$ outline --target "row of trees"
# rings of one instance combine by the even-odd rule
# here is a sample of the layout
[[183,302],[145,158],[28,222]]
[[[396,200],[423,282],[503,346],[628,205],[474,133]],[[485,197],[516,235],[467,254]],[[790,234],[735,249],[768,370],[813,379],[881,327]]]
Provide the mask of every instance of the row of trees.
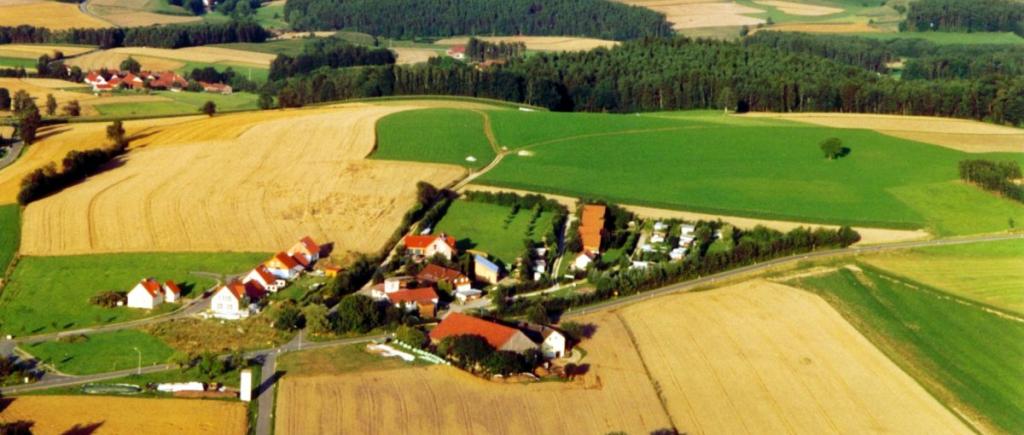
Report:
[[964,160],[959,162],[959,172],[961,179],[978,185],[984,189],[999,193],[1013,200],[1024,202],[1024,186],[1014,182],[1023,178],[1020,164],[1015,161],[996,161],[977,159],[973,160]]
[[569,35],[621,40],[650,36],[672,35],[672,28],[663,15],[648,9],[605,0],[549,0],[542,2],[534,0],[419,0],[411,2],[404,0],[290,0],[285,6],[285,19],[297,30],[352,29],[372,34],[402,39],[430,36],[438,37],[469,34],[536,35]]
[[386,48],[371,48],[354,45],[338,38],[332,37],[310,41],[304,45],[303,52],[293,57],[285,54],[279,54],[270,65],[269,80],[278,80],[298,75],[305,74],[322,67],[337,68],[365,65],[379,65],[394,64],[396,60],[394,53]]
[[0,26],[0,44],[15,43],[62,43],[96,45],[103,49],[126,46],[142,46],[168,48],[175,48],[213,44],[243,42],[264,42],[271,34],[252,20],[238,20],[220,23],[175,24],[171,25],[121,28],[76,28],[64,30],[55,30],[25,25],[13,27]]
[[1013,124],[1024,124],[1024,77],[990,77],[971,80],[899,80],[809,54],[791,53],[761,45],[744,46],[737,43],[679,38],[630,41],[612,49],[599,48],[588,52],[566,53],[543,53],[483,71],[462,65],[434,61],[425,65],[368,67],[356,69],[321,69],[274,84],[281,105],[286,107],[342,99],[398,95],[442,94],[492,98],[532,104],[555,110],[627,112],[703,108],[772,111],[832,111],[946,116],[981,119]]
[[470,38],[466,46],[466,50],[465,54],[469,60],[477,62],[483,62],[489,60],[507,60],[514,58],[525,56],[527,50],[525,42],[503,42],[494,43],[476,38]]
[[989,32],[1008,31],[1024,35],[1024,4],[1017,0],[916,0],[909,5],[906,20],[903,24],[903,29],[917,31],[985,31]]
[[17,197],[19,204],[24,205],[52,194],[84,179],[89,176],[98,172],[107,164],[116,157],[124,153],[127,149],[129,142],[121,121],[116,121],[107,127],[107,137],[112,143],[106,147],[81,151],[75,150],[68,152],[61,162],[61,170],[52,162],[28,174],[22,179],[21,188]]

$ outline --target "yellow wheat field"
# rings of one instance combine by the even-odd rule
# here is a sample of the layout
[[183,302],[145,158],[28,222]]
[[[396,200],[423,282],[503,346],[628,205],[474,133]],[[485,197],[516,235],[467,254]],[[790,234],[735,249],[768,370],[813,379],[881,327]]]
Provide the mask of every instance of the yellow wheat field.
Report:
[[37,59],[44,54],[52,56],[57,50],[67,56],[74,56],[94,49],[90,47],[64,46],[37,44],[5,44],[0,46],[0,57],[18,58],[27,59]]
[[753,0],[755,4],[773,7],[786,14],[800,16],[821,16],[834,14],[843,12],[843,9],[834,7],[777,0]]
[[90,11],[118,26],[126,27],[147,26],[157,24],[172,24],[198,21],[202,18],[189,15],[175,15],[155,13],[147,10],[156,0],[90,0],[87,6]]
[[[523,42],[529,50],[544,51],[584,51],[599,47],[610,48],[618,45],[618,41],[614,41],[591,38],[554,36],[500,36],[496,37],[478,37],[478,39],[494,43],[504,42],[508,43]],[[459,45],[468,43],[469,37],[442,38],[434,43],[438,45]]]
[[170,49],[135,47],[122,47],[106,50],[100,50],[68,60],[67,64],[89,70],[105,68],[112,69],[118,68],[121,62],[130,57],[140,62],[143,69],[158,71],[167,70],[173,70],[183,67],[186,62],[217,63],[222,63],[263,68],[267,68],[276,56],[271,54],[213,47],[191,47],[176,49]]
[[641,434],[671,427],[671,422],[662,410],[655,388],[647,379],[643,365],[618,319],[614,315],[604,314],[584,319],[598,324],[594,338],[583,343],[588,353],[582,363],[591,364],[588,373],[580,380],[568,383],[552,382],[526,385],[494,383],[477,378],[450,367],[404,368],[383,371],[350,373],[336,376],[285,377],[279,388],[275,420],[277,433],[282,435],[320,433],[515,434],[600,434],[618,431]]
[[829,113],[756,113],[744,115],[785,119],[836,128],[859,128],[875,130],[885,134],[902,138],[946,147],[972,153],[999,152],[1024,152],[1024,130],[1016,128],[970,120],[938,117],[887,115]]
[[649,8],[666,16],[667,21],[673,24],[673,28],[677,30],[711,27],[738,26],[748,25],[752,26],[764,23],[764,19],[749,16],[746,14],[755,14],[764,12],[763,10],[739,4],[734,2],[707,0],[616,0],[622,3]]
[[379,250],[414,202],[418,180],[444,186],[463,174],[464,169],[453,166],[402,162],[364,160],[374,146],[376,120],[409,107],[361,104],[319,109],[232,114],[180,123],[154,132],[128,152],[118,168],[93,176],[87,181],[29,205],[25,210],[21,253],[28,255],[56,255],[113,252],[220,251],[274,251],[305,235],[334,244],[336,255]]
[[668,410],[680,433],[700,434],[741,433],[972,433],[967,427],[861,335],[820,297],[783,285],[757,280],[721,289],[662,298],[623,309],[621,314],[632,332],[653,380],[659,385]]
[[443,53],[437,50],[420,48],[392,48],[391,50],[397,55],[396,64],[405,65],[423,63],[434,57],[438,57],[443,55]]
[[24,396],[0,399],[0,422],[33,421],[32,432],[36,434],[140,434],[155,435],[202,434],[217,435],[244,435],[247,431],[246,407],[242,402],[211,400],[197,400],[158,398],[154,399],[111,397],[69,396]]
[[28,25],[53,29],[84,28],[96,28],[111,27],[108,23],[81,12],[76,4],[42,0],[33,0],[29,1],[19,0],[14,1],[4,0],[0,2],[0,26],[9,26]]

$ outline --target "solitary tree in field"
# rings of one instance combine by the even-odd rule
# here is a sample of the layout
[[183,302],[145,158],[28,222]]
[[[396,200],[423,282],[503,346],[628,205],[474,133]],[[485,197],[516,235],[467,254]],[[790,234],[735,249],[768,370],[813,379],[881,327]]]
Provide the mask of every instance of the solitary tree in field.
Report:
[[211,117],[216,113],[216,104],[212,101],[207,101],[200,110],[202,113],[206,114]]
[[844,154],[844,148],[841,140],[833,137],[834,138],[829,138],[820,143],[820,148],[826,157],[831,160],[840,157]]
[[81,108],[79,102],[76,100],[72,100],[66,104],[62,110],[67,116],[76,117],[80,116],[81,112]]
[[10,110],[12,101],[11,96],[8,89],[4,88],[0,88],[0,110]]
[[49,116],[53,116],[57,109],[57,102],[52,94],[47,94],[46,99],[46,114]]
[[133,58],[129,56],[128,58],[121,62],[119,66],[121,71],[128,71],[134,73],[139,73],[141,70],[141,64]]

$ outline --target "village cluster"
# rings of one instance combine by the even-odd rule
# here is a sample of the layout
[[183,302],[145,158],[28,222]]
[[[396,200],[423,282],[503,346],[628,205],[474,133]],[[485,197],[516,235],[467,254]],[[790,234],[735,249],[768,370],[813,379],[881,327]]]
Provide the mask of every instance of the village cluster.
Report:
[[[143,89],[166,90],[178,92],[188,88],[190,84],[188,79],[173,71],[164,71],[160,72],[142,71],[135,73],[128,71],[111,71],[103,69],[89,71],[83,80],[85,84],[89,85],[94,93],[107,92],[122,89],[138,90]],[[229,84],[199,81],[195,82],[206,92],[226,94],[232,94],[232,88]]]

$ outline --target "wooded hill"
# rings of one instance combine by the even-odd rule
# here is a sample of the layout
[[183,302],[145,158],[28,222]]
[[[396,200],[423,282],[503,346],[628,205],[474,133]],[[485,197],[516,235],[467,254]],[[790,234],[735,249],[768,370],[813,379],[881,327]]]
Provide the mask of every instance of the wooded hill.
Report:
[[120,28],[76,28],[64,30],[53,30],[25,25],[14,27],[0,27],[0,44],[19,43],[58,43],[96,45],[103,49],[126,46],[143,46],[165,48],[177,48],[213,44],[243,42],[264,42],[271,34],[253,21],[230,21],[222,23],[206,23]]
[[663,15],[647,9],[604,0],[451,0],[289,0],[285,7],[285,18],[295,30],[318,30],[341,29],[355,30],[381,36],[404,39],[419,37],[441,37],[459,35],[568,35],[620,40],[632,39],[647,36],[661,36],[673,34],[671,27]]
[[1024,2],[1017,0],[918,0],[910,3],[905,23],[902,30],[925,31],[995,32],[1008,31],[1024,36]]

